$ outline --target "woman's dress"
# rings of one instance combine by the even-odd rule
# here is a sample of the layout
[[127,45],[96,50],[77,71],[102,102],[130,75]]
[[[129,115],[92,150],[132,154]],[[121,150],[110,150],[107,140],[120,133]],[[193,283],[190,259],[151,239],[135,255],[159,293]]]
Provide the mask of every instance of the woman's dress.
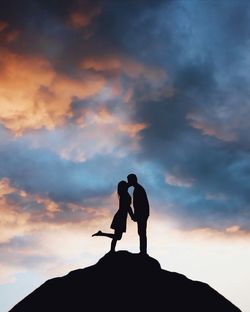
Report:
[[129,209],[132,209],[130,208],[131,202],[131,197],[128,193],[124,195],[122,195],[119,199],[119,208],[115,215],[111,224],[111,228],[117,231],[118,232],[126,232],[127,216]]

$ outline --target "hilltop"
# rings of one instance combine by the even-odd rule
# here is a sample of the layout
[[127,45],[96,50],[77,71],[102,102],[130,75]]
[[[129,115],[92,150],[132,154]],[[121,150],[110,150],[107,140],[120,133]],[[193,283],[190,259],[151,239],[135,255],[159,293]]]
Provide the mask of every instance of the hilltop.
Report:
[[208,285],[198,281],[194,281],[189,279],[183,275],[171,272],[161,269],[159,262],[150,256],[130,253],[126,251],[121,251],[111,254],[107,254],[94,265],[83,269],[79,269],[71,272],[67,275],[49,280],[42,285],[11,309],[11,312],[58,311],[62,312],[81,311],[162,311],[178,312],[181,311],[204,312],[208,311],[231,312],[239,312],[240,310],[229,301]]

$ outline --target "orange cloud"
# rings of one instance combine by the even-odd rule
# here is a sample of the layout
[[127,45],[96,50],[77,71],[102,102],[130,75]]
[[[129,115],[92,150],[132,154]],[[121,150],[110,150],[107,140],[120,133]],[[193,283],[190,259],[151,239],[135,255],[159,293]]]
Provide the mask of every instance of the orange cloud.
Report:
[[[41,216],[45,216],[53,217],[56,213],[60,211],[59,204],[48,198],[40,196],[36,194],[29,194],[21,189],[16,188],[12,186],[9,179],[5,178],[0,180],[0,201],[1,223],[0,225],[1,233],[5,233],[5,234],[0,237],[6,241],[6,234],[7,233],[20,230],[21,232],[26,230],[25,224],[31,217],[31,213],[23,211],[19,204],[15,202],[8,200],[7,195],[14,193],[18,195],[25,200],[26,203],[30,203],[34,202],[40,204],[44,206],[44,210],[40,212]],[[35,214],[38,215],[37,211]]]
[[18,37],[20,33],[18,30],[13,30],[8,32],[7,32],[4,37],[5,38],[3,38],[5,42],[10,43],[16,40]]
[[115,73],[119,74],[123,73],[132,78],[136,78],[140,76],[144,76],[144,78],[153,82],[162,82],[166,77],[166,73],[164,70],[157,68],[138,63],[125,57],[117,56],[112,57],[108,56],[109,57],[88,58],[83,60],[79,66],[83,69],[91,69],[98,72],[102,72],[106,71]]
[[[61,274],[74,268],[69,266],[73,263],[78,267],[86,262],[86,257],[82,258],[82,249],[86,251],[93,247],[104,253],[107,249],[100,240],[93,241],[90,235],[99,229],[108,229],[113,214],[110,210],[117,202],[117,198],[116,193],[104,200],[104,207],[99,209],[89,207],[85,207],[72,203],[67,206],[72,213],[72,218],[56,220],[55,218],[48,222],[42,218],[34,218],[37,214],[36,209],[28,211],[22,208],[22,204],[8,200],[8,194],[15,193],[23,196],[29,205],[35,201],[47,207],[47,211],[51,211],[57,210],[57,204],[50,200],[37,195],[29,194],[12,186],[10,180],[6,178],[0,180],[0,215],[1,213],[0,227],[1,237],[0,235],[1,252],[2,256],[0,260],[0,284],[15,282],[15,276],[18,272],[35,270],[46,275],[52,276]],[[23,244],[11,243],[17,237],[25,243]],[[48,255],[50,260],[39,262],[40,257],[45,259]],[[24,259],[31,258],[28,266],[26,265]],[[51,257],[55,258],[51,265]],[[32,260],[36,264],[32,268]],[[65,249],[65,242],[68,247]]]
[[16,191],[16,189],[10,186],[9,179],[5,178],[4,178],[0,180],[0,198],[4,196],[12,193]]
[[0,41],[1,41],[5,43],[10,43],[16,40],[20,32],[16,29],[10,29],[9,24],[7,22],[3,21],[0,20]]
[[66,117],[71,115],[70,107],[72,99],[75,97],[82,99],[95,94],[103,88],[105,84],[105,80],[99,76],[93,76],[78,80],[59,74],[53,69],[48,61],[44,59],[33,57],[23,57],[5,50],[0,50],[1,54],[0,65],[1,69],[0,76],[0,122],[7,128],[17,135],[22,134],[25,130],[32,129],[38,129],[44,127],[48,129],[52,129],[59,125],[63,124]]
[[129,88],[126,92],[123,97],[123,99],[125,103],[129,103],[129,102],[131,99],[133,95],[133,91],[132,88]]
[[[42,195],[28,193],[18,188],[13,187],[9,179],[8,178],[4,178],[0,180],[0,205],[1,219],[0,226],[3,225],[6,220],[10,220],[21,221],[22,224],[24,224],[22,216],[26,220],[32,221],[34,223],[42,223],[43,217],[47,216],[51,217],[62,211],[60,204],[47,197],[46,195],[42,196]],[[78,213],[85,216],[83,219],[80,219],[76,222],[88,221],[94,218],[101,219],[99,218],[107,217],[110,213],[109,209],[115,206],[117,199],[116,193],[114,193],[109,197],[103,198],[102,203],[102,207],[97,209],[94,207],[83,206],[79,204],[71,203],[64,203],[64,205],[68,207],[66,208],[72,211],[72,218],[74,213]],[[45,208],[39,211],[36,209],[27,211],[21,207],[25,204],[34,204],[36,203],[41,205]],[[8,199],[8,195],[13,193],[19,195],[22,199],[22,204],[19,204],[18,201],[13,201]],[[57,223],[56,217],[54,222]],[[68,221],[71,221],[70,217]]]
[[236,133],[231,129],[230,128],[231,124],[230,123],[226,125],[226,124],[221,121],[217,120],[218,121],[210,121],[205,118],[197,113],[193,112],[187,115],[187,119],[189,120],[190,124],[192,127],[201,131],[203,135],[214,137],[222,141],[229,142],[237,141],[238,137]]
[[1,32],[7,28],[8,27],[8,23],[4,21],[0,20],[0,32]]
[[[21,210],[18,204],[11,203],[7,201],[6,197],[1,195],[0,198],[0,211],[1,215],[0,230],[1,234],[0,239],[0,243],[4,243],[9,242],[12,238],[16,236],[23,235],[27,233],[27,229],[26,225],[30,217],[30,214]],[[12,193],[12,190],[9,191]]]
[[137,136],[139,132],[147,128],[148,126],[147,124],[143,123],[136,123],[134,124],[130,123],[126,123],[124,124],[120,124],[118,127],[119,130],[126,133],[127,134],[132,138]]
[[119,116],[111,113],[105,106],[101,106],[96,112],[89,112],[89,115],[92,115],[93,121],[97,124],[108,124],[112,125],[117,129],[120,131],[125,133],[132,138],[136,136],[139,132],[148,127],[148,125],[144,123],[129,123],[125,121]]
[[59,212],[60,210],[59,204],[58,204],[55,202],[47,198],[43,198],[39,196],[35,196],[35,198],[36,202],[45,206],[49,216],[54,216],[54,213]]
[[92,114],[93,121],[97,124],[108,124],[112,125],[117,129],[125,133],[132,138],[136,136],[139,132],[148,127],[148,125],[144,123],[129,123],[123,120],[117,115],[113,114],[104,106],[102,106],[95,112],[90,112],[90,114]]
[[[29,194],[19,189],[13,187],[8,179],[5,178],[0,181],[0,212],[1,216],[0,229],[1,234],[0,239],[0,243],[9,243],[14,237],[28,235],[34,232],[41,231],[45,229],[53,229],[69,224],[74,224],[75,228],[90,228],[91,230],[96,227],[98,223],[103,224],[104,220],[111,219],[110,207],[112,208],[117,201],[116,194],[114,194],[110,197],[104,198],[103,208],[95,208],[69,203],[67,207],[72,213],[72,218],[58,220],[55,218],[48,223],[44,217],[45,216],[52,216],[61,211],[59,204],[48,198],[35,194]],[[25,193],[25,203],[30,205],[37,203],[44,206],[44,210],[39,211],[30,209],[29,211],[23,209],[23,202],[21,203],[15,202],[8,199],[7,195],[12,193],[19,194],[20,196]],[[75,214],[78,214],[78,218],[75,218]]]
[[91,25],[92,20],[101,13],[101,7],[99,6],[94,6],[91,8],[85,9],[81,9],[77,11],[72,12],[70,15],[69,20],[70,24],[75,28],[82,28],[87,27],[90,23]]

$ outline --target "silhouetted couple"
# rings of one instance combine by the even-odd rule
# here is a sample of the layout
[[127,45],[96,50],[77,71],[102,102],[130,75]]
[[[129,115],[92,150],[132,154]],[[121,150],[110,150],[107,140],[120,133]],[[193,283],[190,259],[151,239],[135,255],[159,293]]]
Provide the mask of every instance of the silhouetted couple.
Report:
[[[128,174],[127,181],[120,181],[118,184],[117,190],[119,201],[119,208],[115,215],[111,224],[111,228],[114,229],[114,233],[106,233],[99,231],[91,236],[104,236],[108,237],[112,239],[111,246],[111,252],[115,251],[117,241],[121,239],[124,232],[126,232],[127,217],[128,213],[133,221],[137,222],[138,228],[138,233],[140,241],[140,253],[145,254],[147,253],[147,238],[146,234],[147,224],[147,220],[149,216],[149,204],[148,200],[147,195],[143,187],[138,183],[137,178],[135,174]],[[131,205],[131,197],[128,192],[128,188],[132,186],[134,187],[133,198],[133,206],[134,210],[132,210]]]

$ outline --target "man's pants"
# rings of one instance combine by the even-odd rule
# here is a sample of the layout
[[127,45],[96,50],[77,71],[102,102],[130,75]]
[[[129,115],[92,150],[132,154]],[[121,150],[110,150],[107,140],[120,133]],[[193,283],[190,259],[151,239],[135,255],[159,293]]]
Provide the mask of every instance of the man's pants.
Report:
[[147,224],[147,218],[144,218],[137,221],[138,228],[138,232],[140,240],[140,252],[146,254],[147,252],[147,238],[146,234]]

